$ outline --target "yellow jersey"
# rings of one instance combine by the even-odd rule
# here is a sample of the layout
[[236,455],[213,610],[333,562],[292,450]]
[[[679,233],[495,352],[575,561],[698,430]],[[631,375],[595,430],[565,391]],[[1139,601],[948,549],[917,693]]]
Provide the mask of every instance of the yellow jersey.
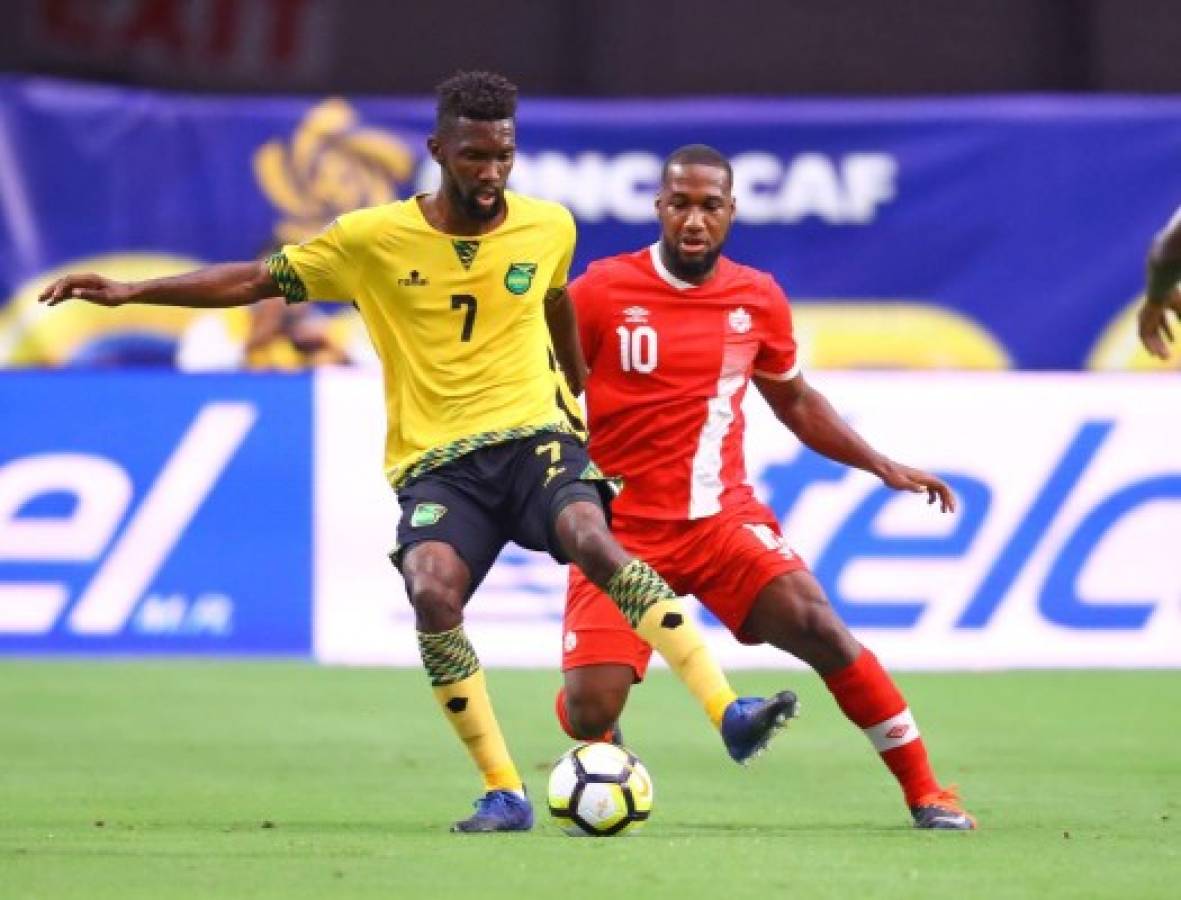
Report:
[[302,244],[286,246],[267,261],[269,270],[290,303],[308,299],[355,301],[382,364],[387,413],[386,474],[394,487],[477,448],[549,430],[583,432],[576,406],[556,365],[545,317],[544,298],[549,289],[565,287],[577,234],[571,214],[561,205],[505,191],[506,217],[494,231],[474,237],[447,235],[429,225],[416,198],[344,214],[321,233]]

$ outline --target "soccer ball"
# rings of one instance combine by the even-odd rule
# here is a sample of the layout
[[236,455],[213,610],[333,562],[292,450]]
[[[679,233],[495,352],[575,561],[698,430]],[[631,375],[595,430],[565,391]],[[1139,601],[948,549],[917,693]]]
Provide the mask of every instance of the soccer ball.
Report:
[[653,799],[653,785],[647,770],[637,757],[626,749],[609,743],[583,743],[569,750],[554,765],[548,783],[548,803],[551,814],[566,835],[604,837],[633,833],[639,830],[650,815]]

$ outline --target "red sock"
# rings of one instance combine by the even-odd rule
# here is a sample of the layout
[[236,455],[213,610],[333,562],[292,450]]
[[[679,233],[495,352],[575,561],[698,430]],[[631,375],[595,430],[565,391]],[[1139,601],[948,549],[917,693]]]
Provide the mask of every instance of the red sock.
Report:
[[855,661],[842,669],[823,678],[845,716],[863,730],[901,786],[908,805],[914,806],[921,797],[939,790],[918,728],[904,698],[872,652],[864,646]]
[[581,737],[574,731],[570,723],[567,708],[565,687],[561,687],[558,692],[555,701],[555,712],[562,730],[573,739],[583,741],[594,741],[611,742],[614,730],[610,729],[602,735],[594,738]]

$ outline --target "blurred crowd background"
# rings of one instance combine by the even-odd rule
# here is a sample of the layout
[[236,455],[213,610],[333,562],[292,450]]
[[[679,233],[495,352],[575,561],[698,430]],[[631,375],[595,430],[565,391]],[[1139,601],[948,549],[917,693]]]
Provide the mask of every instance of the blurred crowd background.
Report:
[[731,248],[739,259],[773,270],[794,298],[813,367],[1149,369],[1130,331],[1148,241],[1181,200],[1181,18],[1170,0],[826,0],[648,3],[595,0],[375,4],[352,0],[9,0],[0,34],[0,366],[176,366],[185,370],[280,369],[372,362],[364,330],[349,306],[265,303],[250,311],[82,310],[54,318],[36,307],[35,293],[54,273],[92,266],[119,278],[164,274],[204,262],[249,258],[310,234],[350,207],[394,200],[431,185],[422,145],[431,125],[432,85],[458,68],[489,68],[507,74],[522,87],[521,159],[513,186],[568,203],[583,235],[575,271],[595,256],[631,249],[655,235],[645,199],[654,192],[653,163],[679,143],[704,139],[737,158],[740,223]]
[[202,91],[427,95],[435,83],[455,68],[489,68],[507,73],[531,95],[567,96],[786,95],[927,95],[1028,92],[1181,92],[1181,71],[1174,52],[1181,41],[1181,19],[1172,0],[842,0],[632,2],[628,0],[499,0],[495,3],[319,0],[7,0],[6,27],[0,30],[0,70]]

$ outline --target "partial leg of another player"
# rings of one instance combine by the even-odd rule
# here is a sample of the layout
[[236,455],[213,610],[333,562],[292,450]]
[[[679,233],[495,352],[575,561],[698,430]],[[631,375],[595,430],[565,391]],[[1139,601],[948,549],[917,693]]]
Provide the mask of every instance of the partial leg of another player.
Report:
[[556,697],[555,712],[563,731],[576,740],[596,740],[614,743],[623,743],[619,720],[627,701],[631,686],[636,681],[636,674],[631,665],[615,663],[594,663],[569,669],[564,672],[564,683]]
[[923,740],[905,699],[874,654],[857,642],[830,605],[814,575],[802,569],[775,577],[760,591],[743,624],[742,632],[751,638],[772,645],[808,663],[818,672],[848,719],[864,732],[900,785],[917,828],[966,830],[975,828],[975,821],[961,806],[953,788],[941,788],[935,778]]
[[[738,698],[672,589],[655,570],[623,549],[609,532],[603,510],[595,503],[581,500],[564,505],[556,521],[556,532],[565,552],[584,574],[610,597],[634,631],[663,657],[670,667],[695,696],[721,734],[731,758],[744,765],[760,753],[780,728],[795,714],[797,699],[790,690],[766,698]],[[601,715],[618,701],[617,715],[626,699],[626,693],[609,689],[595,699]],[[588,738],[600,735],[614,724],[615,718],[585,734]],[[599,676],[614,680],[623,677],[617,673]]]

